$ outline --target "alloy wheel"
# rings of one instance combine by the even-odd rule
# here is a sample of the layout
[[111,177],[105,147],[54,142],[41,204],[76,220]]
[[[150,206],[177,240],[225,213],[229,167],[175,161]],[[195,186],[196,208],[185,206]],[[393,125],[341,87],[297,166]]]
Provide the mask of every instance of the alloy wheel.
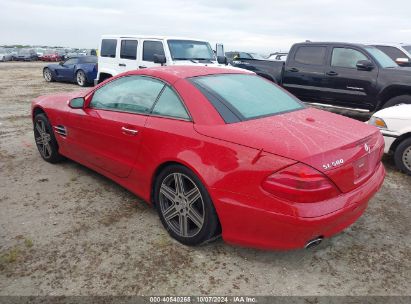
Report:
[[46,80],[46,81],[50,82],[51,80],[51,73],[47,68],[44,72],[44,77]]
[[51,157],[52,155],[51,140],[51,136],[47,131],[47,129],[44,121],[40,120],[37,120],[35,124],[35,141],[40,153],[43,157],[47,159]]
[[173,232],[182,237],[192,237],[198,234],[203,227],[205,219],[205,211],[203,198],[199,189],[193,181],[186,175],[182,173],[172,173],[165,178],[160,186],[159,199],[160,210],[169,228],[173,230]]
[[83,86],[85,83],[85,76],[83,72],[79,71],[77,74],[77,81],[78,85]]

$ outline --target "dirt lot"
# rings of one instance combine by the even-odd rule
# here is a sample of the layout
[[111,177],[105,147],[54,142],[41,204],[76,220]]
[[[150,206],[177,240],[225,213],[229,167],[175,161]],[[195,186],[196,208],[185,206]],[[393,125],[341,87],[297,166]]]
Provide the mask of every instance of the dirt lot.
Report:
[[198,248],[186,247],[172,240],[163,229],[155,212],[136,197],[111,181],[69,160],[55,166],[41,160],[34,144],[29,113],[31,100],[39,95],[62,91],[79,90],[75,84],[47,83],[41,77],[43,63],[0,63],[0,295],[151,295],[168,294],[239,295],[410,295],[411,285],[411,178],[396,171],[389,158],[383,159],[387,169],[387,176],[382,189],[371,201],[365,215],[350,228],[314,249],[288,252],[269,252],[230,246],[220,240]]

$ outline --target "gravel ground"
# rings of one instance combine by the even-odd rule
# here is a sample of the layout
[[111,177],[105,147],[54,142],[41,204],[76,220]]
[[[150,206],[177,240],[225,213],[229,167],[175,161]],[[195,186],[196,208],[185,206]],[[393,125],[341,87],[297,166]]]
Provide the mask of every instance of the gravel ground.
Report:
[[0,63],[0,295],[165,295],[169,294],[190,295],[384,295],[411,295],[411,239],[410,230],[411,208],[411,178],[396,171],[390,158],[384,158],[387,176],[381,191],[372,199],[366,213],[351,227],[335,237],[325,240],[317,249],[286,252],[263,251],[231,246],[221,240],[196,248],[185,247],[171,239],[162,227],[156,213],[138,198],[116,184],[96,173],[71,161],[55,165],[43,162],[34,144],[30,116],[30,101],[39,95],[62,91],[78,90],[77,85],[65,83],[46,83],[42,77],[42,63],[12,63]]

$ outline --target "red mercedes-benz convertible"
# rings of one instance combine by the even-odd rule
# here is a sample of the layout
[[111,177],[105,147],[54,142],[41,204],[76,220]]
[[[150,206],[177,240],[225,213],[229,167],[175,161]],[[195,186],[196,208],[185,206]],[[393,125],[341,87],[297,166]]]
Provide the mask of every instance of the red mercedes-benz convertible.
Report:
[[109,79],[86,92],[41,96],[32,102],[35,141],[42,158],[52,164],[66,157],[82,164],[110,178],[156,207],[163,224],[172,237],[184,244],[195,245],[206,241],[221,233],[224,240],[231,243],[262,248],[285,249],[309,247],[343,230],[362,215],[370,199],[379,189],[386,173],[381,162],[383,151],[383,138],[376,128],[342,116],[307,107],[297,99],[271,82],[247,71],[219,68],[218,67],[162,67],[128,72]]

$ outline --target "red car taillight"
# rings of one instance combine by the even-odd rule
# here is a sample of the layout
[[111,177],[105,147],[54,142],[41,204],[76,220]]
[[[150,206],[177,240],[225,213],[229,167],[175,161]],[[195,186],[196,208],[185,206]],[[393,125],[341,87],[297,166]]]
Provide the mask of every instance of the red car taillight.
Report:
[[333,183],[325,175],[309,166],[300,163],[296,163],[273,174],[266,178],[262,184],[263,189],[276,196],[287,200],[291,202],[304,203],[311,203],[325,200],[337,196],[341,193]]

